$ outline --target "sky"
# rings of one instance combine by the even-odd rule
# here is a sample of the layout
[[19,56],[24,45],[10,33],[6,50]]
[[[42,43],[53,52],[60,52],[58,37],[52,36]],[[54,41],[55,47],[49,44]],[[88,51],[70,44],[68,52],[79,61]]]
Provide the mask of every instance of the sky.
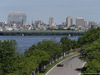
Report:
[[63,24],[61,23],[66,21],[66,17],[69,16],[71,16],[73,19],[75,24],[75,18],[78,17],[82,17],[87,21],[92,20],[90,21],[94,21],[98,23],[100,22],[100,0],[0,0],[0,22],[5,21],[7,21],[8,14],[11,13],[17,13],[15,12],[25,13],[27,16],[27,20],[29,23],[30,25],[32,20],[35,21],[40,19],[41,20],[45,23],[48,24],[50,16],[51,17],[53,17],[54,18],[54,22],[57,24]]

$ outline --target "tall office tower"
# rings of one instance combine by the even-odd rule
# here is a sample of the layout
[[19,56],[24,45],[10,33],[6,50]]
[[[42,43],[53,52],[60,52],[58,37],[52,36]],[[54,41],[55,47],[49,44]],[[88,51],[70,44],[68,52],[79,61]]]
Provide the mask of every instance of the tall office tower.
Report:
[[8,23],[19,25],[23,25],[27,22],[27,18],[26,14],[22,13],[9,13],[8,16]]
[[70,27],[73,23],[72,19],[69,15],[66,19],[66,23],[67,27]]
[[49,19],[49,26],[52,26],[54,23],[54,18],[52,17],[50,18]]
[[85,22],[83,18],[76,18],[76,25],[79,26],[84,26],[85,24]]

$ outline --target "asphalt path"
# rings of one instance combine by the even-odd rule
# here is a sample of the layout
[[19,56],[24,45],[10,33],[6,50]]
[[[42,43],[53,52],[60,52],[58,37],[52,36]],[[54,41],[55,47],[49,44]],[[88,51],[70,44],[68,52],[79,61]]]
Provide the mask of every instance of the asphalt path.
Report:
[[65,66],[61,67],[56,67],[58,66],[53,67],[53,69],[52,69],[46,74],[49,75],[80,75],[82,67],[83,66],[85,62],[79,59],[78,56],[79,55],[75,55],[73,56],[72,56],[68,58],[61,62],[59,62]]

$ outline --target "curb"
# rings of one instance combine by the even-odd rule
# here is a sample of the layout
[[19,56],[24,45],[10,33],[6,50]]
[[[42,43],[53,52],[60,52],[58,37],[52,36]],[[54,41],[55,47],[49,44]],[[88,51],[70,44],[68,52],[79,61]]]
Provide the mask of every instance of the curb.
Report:
[[[84,64],[82,65],[82,69],[86,63],[85,61]],[[80,75],[81,75],[81,73],[77,74]]]

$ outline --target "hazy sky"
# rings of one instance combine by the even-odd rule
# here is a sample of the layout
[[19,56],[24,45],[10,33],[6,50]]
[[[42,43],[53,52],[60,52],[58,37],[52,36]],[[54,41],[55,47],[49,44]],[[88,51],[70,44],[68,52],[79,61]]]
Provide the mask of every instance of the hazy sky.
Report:
[[70,16],[75,20],[76,17],[82,17],[87,21],[91,20],[96,22],[100,22],[100,0],[1,0],[0,3],[0,22],[3,21],[7,21],[8,13],[19,12],[28,14],[27,15],[27,19],[30,24],[33,18],[33,21],[40,19],[44,21],[44,22],[48,24],[49,18],[50,17],[54,17],[54,22],[58,24],[60,24],[65,21],[67,16]]

